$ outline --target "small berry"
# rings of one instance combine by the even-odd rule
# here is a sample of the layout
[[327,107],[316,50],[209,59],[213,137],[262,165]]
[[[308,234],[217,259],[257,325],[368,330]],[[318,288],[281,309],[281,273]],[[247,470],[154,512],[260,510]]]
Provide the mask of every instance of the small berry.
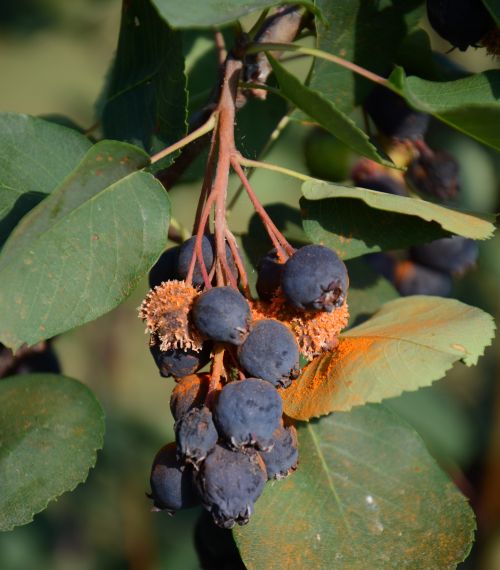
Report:
[[450,295],[452,287],[452,279],[448,274],[432,269],[411,261],[404,261],[398,263],[395,268],[394,279],[394,284],[398,291],[403,296],[418,295],[432,295],[446,297]]
[[201,408],[194,408],[182,417],[176,425],[176,436],[178,453],[184,460],[192,464],[196,467],[216,445],[218,438],[218,434],[214,424],[210,410],[205,406]]
[[461,51],[465,51],[469,46],[476,46],[481,39],[490,29],[495,27],[491,17],[481,0],[427,0],[427,13],[429,22],[436,32],[443,38],[450,42],[453,46],[458,47]]
[[282,286],[285,297],[292,305],[300,309],[307,309],[324,310],[330,312],[342,305],[346,298],[349,282],[346,267],[335,252],[324,246],[312,244],[302,247],[293,254],[284,265],[282,277]]
[[151,488],[151,493],[149,496],[153,501],[155,510],[165,510],[171,514],[179,510],[192,507],[197,505],[201,502],[196,489],[193,483],[193,475],[189,466],[185,467],[177,458],[176,445],[173,441],[160,449],[155,458],[152,467],[150,480]]
[[387,253],[383,252],[377,252],[365,256],[366,261],[371,268],[377,273],[381,275],[390,282],[394,282],[394,274],[395,270],[396,260],[393,256]]
[[353,180],[356,186],[369,189],[380,192],[401,196],[407,196],[408,194],[405,186],[398,180],[392,176],[385,174],[378,174],[380,175],[368,176]]
[[224,386],[219,395],[215,407],[214,418],[218,431],[233,447],[238,448],[254,445],[260,449],[266,450],[272,446],[272,437],[275,430],[280,424],[282,413],[282,400],[276,389],[268,382],[254,377],[242,380],[230,382]]
[[429,155],[422,154],[411,162],[405,174],[406,180],[415,190],[424,194],[438,198],[440,200],[448,200],[457,196],[459,184],[458,178],[459,170],[459,166],[455,158],[445,151],[436,151]]
[[201,407],[205,401],[208,391],[209,376],[205,374],[192,374],[182,378],[181,377],[171,394],[170,403],[170,408],[172,415],[176,422],[191,410],[197,407]]
[[478,255],[478,246],[476,241],[460,236],[454,236],[449,238],[443,238],[429,243],[413,246],[410,250],[410,255],[413,260],[421,264],[443,272],[458,276],[462,275],[470,269],[475,266]]
[[292,380],[299,375],[299,347],[293,334],[286,326],[275,320],[267,319],[256,322],[252,327],[248,336],[238,350],[238,358],[241,365],[249,375],[265,380],[276,386],[288,386]]
[[284,264],[279,262],[277,251],[276,249],[272,249],[263,257],[260,260],[257,267],[258,273],[256,285],[257,292],[261,300],[270,300],[275,295],[281,284],[281,277]]
[[230,287],[215,287],[204,292],[197,298],[193,305],[192,314],[195,325],[200,333],[204,336],[215,341],[231,343],[237,345],[241,344],[248,333],[249,323],[251,317],[250,308],[245,298],[236,290]]
[[430,118],[429,115],[415,111],[408,106],[403,98],[385,88],[377,85],[370,93],[365,102],[365,108],[379,131],[389,137],[404,140],[408,139],[413,140],[423,137],[428,127]]
[[222,528],[231,528],[236,524],[243,525],[247,523],[253,511],[253,505],[262,492],[267,478],[264,464],[258,453],[253,450],[248,450],[244,452],[232,450],[218,444],[204,461],[196,477],[196,481],[203,504],[212,514],[215,523]]
[[176,246],[168,249],[162,254],[149,273],[149,287],[152,289],[164,282],[178,279],[177,265],[180,247]]
[[273,433],[274,444],[272,450],[265,452],[259,452],[266,466],[268,479],[282,479],[288,476],[291,472],[295,470],[298,462],[298,442],[297,433],[295,427],[291,425],[287,427],[281,426]]
[[177,378],[183,377],[192,374],[207,364],[210,359],[211,349],[209,343],[204,343],[202,350],[197,352],[190,349],[172,349],[165,351],[160,350],[158,345],[149,346],[151,353],[158,367],[162,377],[168,377],[173,376]]

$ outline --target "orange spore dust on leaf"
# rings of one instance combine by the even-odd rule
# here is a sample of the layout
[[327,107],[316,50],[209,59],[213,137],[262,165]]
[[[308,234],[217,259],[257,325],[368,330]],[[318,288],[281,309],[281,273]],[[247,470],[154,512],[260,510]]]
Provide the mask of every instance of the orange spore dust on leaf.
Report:
[[290,328],[297,340],[301,354],[309,360],[320,354],[335,348],[338,343],[338,334],[347,325],[349,317],[348,306],[346,302],[339,308],[330,313],[322,311],[301,311],[290,306],[285,300],[282,294],[277,294],[271,302],[253,301],[251,305],[254,320],[268,319],[270,318],[278,320]]
[[160,344],[160,350],[164,351],[177,348],[199,351],[202,347],[203,339],[192,323],[189,317],[191,306],[200,292],[183,281],[172,280],[164,282],[150,291],[139,308],[139,317],[145,321],[147,327],[146,332],[151,333],[151,344]]
[[397,287],[402,281],[412,278],[415,274],[415,265],[412,261],[406,260],[405,261],[401,261],[396,264],[394,271],[394,281]]
[[[315,359],[304,368],[300,378],[287,389],[281,391],[285,406],[285,412],[297,419],[307,419],[329,413],[334,410],[331,403],[332,397],[340,385],[336,379],[341,378],[342,385],[350,387],[350,382],[345,373],[341,374],[342,368],[360,358],[365,360],[370,353],[370,348],[376,339],[365,337],[340,337],[336,349]],[[353,405],[361,403],[361,395],[356,394],[352,386],[349,392],[349,407],[342,406],[338,409],[348,409]]]

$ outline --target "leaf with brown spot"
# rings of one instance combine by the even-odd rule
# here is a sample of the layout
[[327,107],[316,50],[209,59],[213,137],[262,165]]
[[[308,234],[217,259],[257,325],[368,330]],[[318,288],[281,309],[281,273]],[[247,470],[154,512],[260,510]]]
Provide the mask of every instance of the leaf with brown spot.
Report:
[[474,365],[494,336],[495,325],[491,316],[481,310],[464,304],[456,300],[425,296],[413,296],[395,300],[385,304],[372,318],[342,335],[338,349],[334,352],[326,353],[312,361],[303,371],[299,379],[283,392],[285,413],[291,417],[300,420],[306,420],[336,411],[346,411],[356,406],[397,396],[406,391],[412,391],[428,385],[444,376],[455,362],[462,361],[468,366]]
[[300,463],[297,471],[285,481],[268,483],[263,495],[256,503],[254,515],[247,526],[234,529],[235,538],[243,560],[248,570],[302,570],[306,568],[317,570],[357,570],[414,568],[419,570],[452,569],[467,556],[471,546],[475,527],[474,515],[466,500],[430,456],[419,436],[397,416],[380,405],[370,405],[345,413],[338,413],[301,426],[299,430]]

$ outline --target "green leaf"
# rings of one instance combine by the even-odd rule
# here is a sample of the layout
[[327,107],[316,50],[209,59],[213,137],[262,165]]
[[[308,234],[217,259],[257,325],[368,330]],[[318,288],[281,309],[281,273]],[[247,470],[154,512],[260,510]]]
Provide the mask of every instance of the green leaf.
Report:
[[456,300],[425,296],[411,296],[389,302],[372,318],[342,335],[338,349],[314,359],[303,371],[299,379],[283,392],[285,413],[294,419],[305,420],[333,412],[350,410],[354,406],[377,402],[426,386],[443,377],[455,362],[461,361],[468,366],[473,366],[493,339],[495,327],[492,317],[481,310],[464,304]]
[[0,113],[0,247],[4,243],[10,233],[21,218],[57,186],[63,178],[69,174],[82,158],[91,145],[89,140],[73,130],[39,119],[20,114],[8,113]]
[[361,188],[343,186],[318,180],[308,180],[302,186],[302,191],[306,199],[301,199],[301,208],[304,230],[313,242],[322,243],[336,250],[341,257],[347,259],[360,256],[368,253],[407,247],[414,244],[427,242],[454,234],[475,239],[486,239],[492,236],[495,228],[493,224],[494,215],[485,219],[419,199],[397,196]]
[[497,127],[500,120],[500,71],[496,70],[487,71],[454,81],[436,82],[424,80],[417,77],[406,77],[402,68],[397,68],[391,75],[390,80],[401,92],[411,106],[421,111],[431,114],[448,125],[495,149],[500,151],[500,133]]
[[[159,16],[149,0],[124,0],[118,48],[103,103],[102,114],[102,125],[106,137],[125,141],[141,147],[151,154],[158,151],[183,137],[186,131],[187,98],[181,33],[173,31]],[[165,167],[173,160],[171,156],[160,164]]]
[[[317,33],[316,48],[346,59],[379,74],[386,74],[392,67],[399,45],[417,24],[423,12],[422,2],[418,0],[409,0],[394,2],[369,2],[361,0],[316,0],[316,4],[323,14],[325,22],[317,22]],[[372,86],[369,82],[348,70],[318,59],[314,63],[310,78],[310,88],[320,92],[342,112],[350,113],[356,105],[360,104]]]
[[[153,0],[153,3],[162,17],[174,28],[205,28],[227,24],[251,13],[284,3],[279,0],[247,0],[243,2],[239,0],[198,0],[185,0],[181,3],[170,0]],[[312,1],[300,0],[295,4],[301,4],[314,13],[320,13]]]
[[269,54],[267,54],[279,84],[281,93],[296,106],[334,135],[354,151],[381,164],[394,167],[393,163],[381,156],[366,134],[346,115],[320,93],[302,84],[295,76],[291,74]]
[[268,484],[261,498],[257,501],[254,514],[248,526],[238,528],[233,532],[247,570],[302,570],[306,568],[317,570],[351,570],[413,568],[421,570],[452,569],[466,557],[471,547],[475,526],[474,515],[466,500],[430,456],[419,436],[396,416],[381,406],[366,406],[348,413],[339,413],[299,427],[300,464],[297,471],[284,481]]
[[91,148],[83,160],[52,194],[26,216],[11,235],[0,256],[0,341],[14,350],[24,343],[30,345],[92,320],[114,308],[125,299],[158,257],[166,244],[170,210],[168,196],[160,183],[149,174],[136,170],[148,165],[148,157],[138,148],[116,141],[104,141]]
[[495,21],[498,27],[499,25],[500,28],[500,2],[497,0],[482,0],[483,3],[486,7]]
[[31,374],[11,377],[0,381],[0,489],[0,530],[4,531],[30,522],[35,514],[45,509],[49,501],[74,488],[86,479],[89,469],[95,465],[97,452],[103,445],[104,425],[103,410],[91,391],[78,381],[67,377],[49,374]]

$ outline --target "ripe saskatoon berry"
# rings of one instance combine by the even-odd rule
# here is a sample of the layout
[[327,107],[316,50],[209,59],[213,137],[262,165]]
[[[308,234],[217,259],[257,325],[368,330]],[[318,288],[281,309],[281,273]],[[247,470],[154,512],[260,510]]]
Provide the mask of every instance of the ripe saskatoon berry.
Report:
[[410,250],[410,255],[413,260],[421,264],[443,272],[455,275],[461,275],[474,266],[477,260],[478,252],[478,248],[477,244],[474,240],[459,236],[452,236],[454,237],[440,239],[429,243],[413,246]]
[[273,443],[273,433],[280,424],[282,413],[282,400],[276,389],[268,382],[255,378],[249,378],[243,380],[230,382],[224,386],[219,395],[214,409],[214,420],[220,435],[224,437],[233,447],[240,448],[254,444],[258,449],[265,450],[270,449]]
[[356,185],[365,188],[385,193],[401,196],[407,196],[408,194],[405,186],[393,177],[388,175],[379,174],[377,175],[368,176],[353,180]]
[[153,500],[155,508],[159,510],[165,510],[171,514],[178,510],[192,507],[197,505],[201,502],[196,489],[193,483],[193,476],[192,471],[189,466],[185,466],[178,460],[176,450],[176,444],[173,442],[166,445],[159,450],[153,462],[150,479],[151,489],[151,494],[147,495]]
[[196,327],[202,335],[215,341],[232,343],[239,346],[247,335],[251,316],[249,304],[239,292],[228,286],[223,287],[215,287],[204,292],[195,300],[192,310],[193,321]]
[[269,301],[274,296],[281,284],[281,277],[284,264],[279,262],[276,249],[271,249],[265,256],[260,259],[257,266],[258,272],[256,287],[259,297],[263,300]]
[[421,155],[411,162],[405,174],[406,180],[414,189],[427,195],[436,197],[441,200],[448,200],[453,198],[457,195],[459,183],[458,181],[459,167],[457,162],[453,156],[444,151],[434,151],[431,156]]
[[330,312],[344,303],[347,293],[349,280],[346,267],[335,252],[324,246],[312,244],[303,247],[296,251],[287,261],[284,266],[282,276],[282,286],[285,297],[292,305],[300,309],[324,310]]
[[371,268],[379,274],[386,278],[389,281],[394,282],[394,274],[396,262],[396,259],[392,256],[386,253],[379,252],[377,253],[369,254],[365,256],[366,261]]
[[293,425],[287,427],[281,426],[273,433],[274,444],[272,450],[265,452],[259,452],[266,466],[268,479],[283,479],[296,469],[298,461],[298,441],[296,429]]
[[176,246],[166,250],[161,256],[149,272],[149,285],[151,289],[165,281],[174,280],[179,278],[177,270],[177,265],[180,247]]
[[193,374],[188,376],[181,378],[171,394],[170,405],[171,412],[176,422],[191,410],[202,405],[206,398],[208,391],[208,387],[209,377],[204,374]]
[[410,261],[403,261],[396,265],[395,270],[394,283],[398,291],[402,296],[419,295],[432,295],[446,297],[450,295],[452,287],[452,280],[449,275]]
[[427,13],[430,24],[440,36],[450,42],[453,46],[458,47],[461,51],[465,51],[469,46],[476,46],[481,39],[494,25],[491,17],[481,0],[427,0]]
[[398,139],[409,139],[414,140],[423,137],[429,125],[429,115],[412,110],[405,102],[403,98],[381,86],[377,86],[370,93],[365,102],[365,108],[375,124],[378,130],[387,136]]
[[210,410],[205,405],[201,408],[194,408],[182,417],[176,425],[176,436],[178,453],[184,460],[192,464],[196,467],[216,445],[218,438],[218,434],[214,424]]
[[256,322],[252,327],[248,336],[238,351],[238,358],[241,365],[249,375],[265,380],[276,386],[288,386],[299,373],[299,348],[294,335],[286,326],[275,320],[267,319]]
[[267,478],[264,464],[258,453],[250,449],[244,452],[232,450],[218,444],[208,455],[195,478],[203,504],[212,514],[216,524],[223,528],[231,528],[236,524],[243,525],[247,523],[253,510],[253,505],[260,495],[264,487]]
[[166,377],[172,376],[177,377],[181,377],[186,376],[195,372],[208,363],[210,359],[211,348],[209,343],[204,343],[202,350],[198,352],[190,349],[173,349],[165,351],[161,351],[157,345],[150,346],[151,353],[159,369],[161,376]]

